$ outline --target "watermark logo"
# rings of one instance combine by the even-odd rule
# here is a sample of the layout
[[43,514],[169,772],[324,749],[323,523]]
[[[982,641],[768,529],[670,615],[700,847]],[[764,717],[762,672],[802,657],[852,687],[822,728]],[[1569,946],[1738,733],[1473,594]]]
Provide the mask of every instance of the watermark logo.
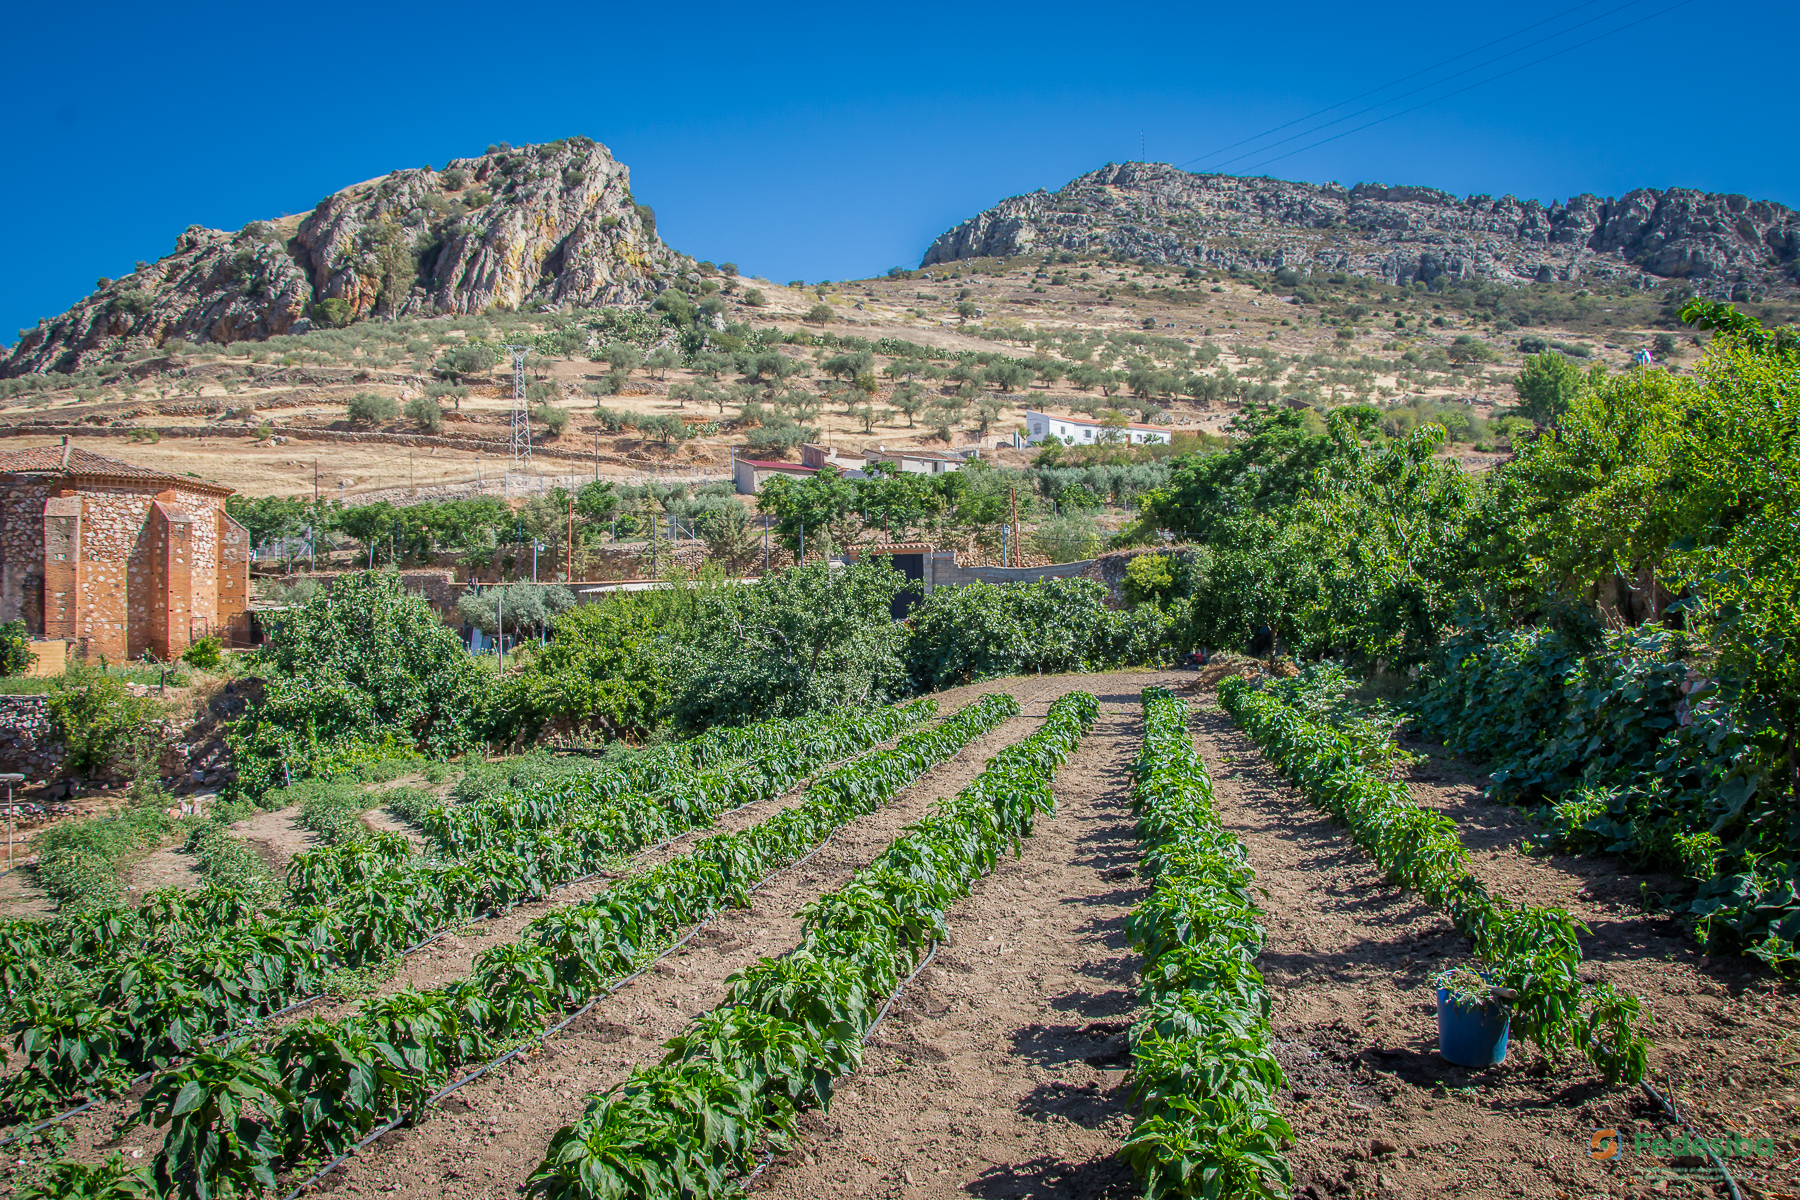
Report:
[[1768,1137],[1748,1138],[1734,1131],[1720,1137],[1703,1136],[1685,1128],[1666,1136],[1648,1129],[1635,1131],[1627,1138],[1616,1126],[1590,1130],[1589,1159],[1625,1170],[1637,1183],[1685,1183],[1707,1189],[1726,1178],[1722,1163],[1731,1158],[1752,1156],[1769,1157],[1775,1153],[1773,1140]]

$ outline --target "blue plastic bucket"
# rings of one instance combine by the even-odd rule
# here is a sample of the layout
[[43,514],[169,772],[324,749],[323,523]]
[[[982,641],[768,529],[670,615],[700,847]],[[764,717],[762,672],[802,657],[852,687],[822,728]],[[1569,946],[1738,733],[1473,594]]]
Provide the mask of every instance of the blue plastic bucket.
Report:
[[1510,1016],[1503,1008],[1491,1002],[1467,1009],[1452,1002],[1448,990],[1440,988],[1436,991],[1440,1056],[1456,1065],[1474,1068],[1494,1066],[1504,1062],[1507,1050]]

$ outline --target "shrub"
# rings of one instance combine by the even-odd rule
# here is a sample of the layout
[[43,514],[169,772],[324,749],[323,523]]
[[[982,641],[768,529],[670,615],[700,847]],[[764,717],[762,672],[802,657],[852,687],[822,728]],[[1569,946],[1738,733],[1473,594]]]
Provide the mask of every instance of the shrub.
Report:
[[65,744],[64,770],[75,776],[107,768],[134,748],[132,743],[145,732],[143,727],[153,707],[149,699],[130,696],[122,681],[102,670],[77,662],[53,685],[48,702],[51,733]]
[[565,410],[547,403],[534,406],[530,411],[531,419],[543,425],[551,436],[558,436],[563,432],[569,422],[569,413]]
[[422,430],[436,434],[442,430],[444,422],[444,411],[435,398],[428,396],[421,396],[408,400],[404,414]]
[[181,655],[182,661],[199,670],[216,670],[223,662],[220,639],[215,636],[207,636],[194,641]]
[[758,307],[766,305],[766,297],[760,289],[754,288],[749,288],[744,291],[743,301],[747,306]]
[[280,780],[330,773],[349,758],[369,759],[418,753],[447,758],[479,746],[485,719],[484,671],[423,597],[408,594],[393,572],[369,572],[338,577],[329,591],[320,590],[305,605],[270,615],[270,643],[259,656],[269,678],[262,703],[233,725],[227,739],[240,774],[233,791],[255,798]]
[[1034,553],[1042,554],[1056,563],[1075,562],[1091,558],[1098,553],[1103,541],[1103,533],[1095,520],[1084,515],[1064,514],[1044,522],[1030,537],[1029,544]]
[[821,302],[814,305],[808,310],[803,319],[808,323],[817,324],[822,326],[830,322],[836,315],[834,310],[828,305]]
[[36,660],[36,655],[28,648],[28,634],[24,622],[18,620],[0,624],[0,676],[11,676],[23,674]]
[[463,168],[450,168],[440,174],[440,181],[445,191],[459,191],[467,184],[469,176]]
[[315,324],[332,328],[345,328],[351,323],[354,313],[349,301],[339,298],[327,298],[311,304],[308,311],[309,316]]
[[351,397],[348,403],[348,416],[351,422],[360,425],[373,425],[393,418],[398,415],[399,407],[395,398],[366,392],[360,392]]
[[1090,671],[1167,661],[1171,632],[1169,619],[1149,605],[1125,612],[1109,611],[1102,602],[1104,588],[1090,579],[1067,579],[1028,584],[978,584],[937,590],[910,613],[911,630],[906,653],[914,687],[922,692],[989,678],[1040,671]]

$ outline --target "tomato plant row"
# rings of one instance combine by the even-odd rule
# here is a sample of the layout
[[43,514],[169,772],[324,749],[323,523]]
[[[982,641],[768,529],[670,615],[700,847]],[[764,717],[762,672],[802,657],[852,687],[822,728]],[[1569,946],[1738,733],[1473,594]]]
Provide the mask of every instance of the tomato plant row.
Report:
[[1142,869],[1153,889],[1127,918],[1127,936],[1144,957],[1141,991],[1146,1011],[1132,1028],[1132,1095],[1140,1113],[1122,1152],[1144,1182],[1146,1197],[1279,1197],[1292,1188],[1292,1175],[1280,1149],[1293,1132],[1273,1098],[1287,1080],[1268,1047],[1270,999],[1254,962],[1265,941],[1253,895],[1255,873],[1240,841],[1219,826],[1210,777],[1188,734],[1186,704],[1167,690],[1153,687],[1143,691],[1144,737],[1133,767],[1132,806],[1145,852]]
[[389,833],[296,855],[288,908],[256,911],[226,889],[159,893],[135,919],[146,941],[119,950],[111,964],[82,976],[77,987],[20,997],[8,1015],[18,1071],[0,1083],[0,1105],[14,1118],[36,1118],[79,1095],[110,1091],[140,1072],[165,1068],[203,1040],[316,993],[329,971],[369,966],[427,938],[439,928],[544,896],[551,888],[575,880],[632,851],[706,824],[727,807],[780,794],[811,769],[884,739],[936,711],[927,699],[899,709],[847,713],[785,742],[761,764],[748,764],[714,791],[694,790],[687,808],[666,808],[648,797],[628,796],[557,829],[520,831],[458,861],[413,857],[403,836]]
[[601,991],[673,942],[681,930],[729,905],[744,903],[756,882],[807,853],[836,828],[877,808],[925,771],[1019,711],[1012,697],[990,694],[933,728],[904,735],[892,748],[866,755],[816,779],[801,803],[739,833],[706,837],[691,852],[620,882],[598,896],[561,907],[530,922],[519,941],[485,950],[466,978],[426,992],[407,989],[366,1001],[344,1019],[302,1018],[259,1047],[246,1042],[219,1053],[204,1051],[157,1079],[134,1120],[169,1126],[164,1149],[149,1166],[59,1164],[46,1173],[42,1194],[128,1195],[123,1187],[149,1188],[152,1195],[207,1197],[271,1188],[281,1164],[338,1154],[398,1114],[418,1114],[452,1071],[537,1035],[556,1013]]
[[1041,729],[998,754],[978,778],[910,827],[842,889],[822,896],[803,910],[804,932],[798,948],[732,977],[729,1002],[701,1017],[674,1041],[662,1063],[635,1069],[624,1083],[590,1100],[581,1119],[557,1133],[545,1158],[527,1182],[530,1192],[557,1200],[712,1197],[734,1194],[758,1147],[785,1145],[801,1108],[829,1105],[835,1080],[859,1066],[863,1042],[888,997],[932,940],[946,936],[945,911],[1030,832],[1036,815],[1055,808],[1049,781],[1098,715],[1098,701],[1087,693],[1072,693],[1056,701]]
[[1648,1042],[1635,1028],[1641,1002],[1604,982],[1584,987],[1578,973],[1581,956],[1578,933],[1590,932],[1564,910],[1519,904],[1491,894],[1469,874],[1466,851],[1451,819],[1415,805],[1404,782],[1381,777],[1365,764],[1366,747],[1333,729],[1308,720],[1280,698],[1241,679],[1227,679],[1219,688],[1222,703],[1293,783],[1315,803],[1349,826],[1353,838],[1397,884],[1415,889],[1431,903],[1445,909],[1459,931],[1469,936],[1493,983],[1520,993],[1512,1008],[1512,1031],[1533,1041],[1553,1060],[1579,1048],[1610,1082],[1639,1082],[1647,1068]]

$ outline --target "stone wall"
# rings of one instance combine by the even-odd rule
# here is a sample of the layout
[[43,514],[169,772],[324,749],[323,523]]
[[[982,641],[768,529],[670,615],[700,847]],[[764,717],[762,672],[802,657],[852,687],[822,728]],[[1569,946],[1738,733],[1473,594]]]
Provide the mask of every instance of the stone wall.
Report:
[[62,743],[50,741],[47,700],[43,695],[0,696],[0,773],[23,773],[29,783],[52,777],[60,766],[63,756]]

